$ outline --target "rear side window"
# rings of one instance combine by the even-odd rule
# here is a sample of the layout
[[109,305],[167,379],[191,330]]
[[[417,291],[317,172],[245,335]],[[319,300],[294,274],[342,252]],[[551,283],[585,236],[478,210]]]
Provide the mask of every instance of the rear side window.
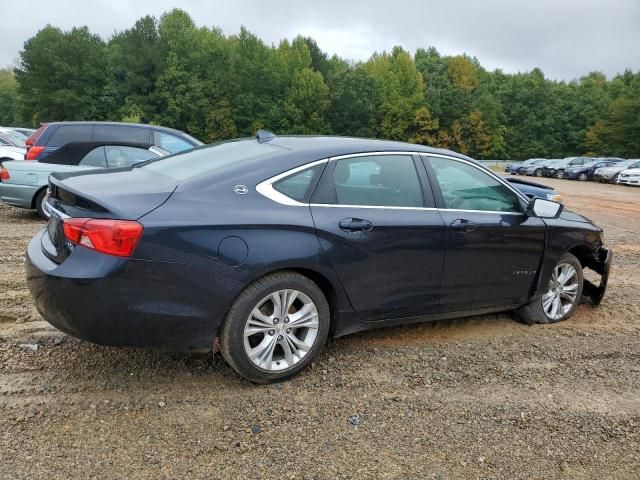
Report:
[[193,148],[193,145],[185,140],[174,135],[163,132],[158,131],[154,131],[154,144],[171,153],[176,153]]
[[338,160],[333,173],[337,203],[344,205],[408,207],[424,207],[419,178],[412,157],[407,155],[381,155]]
[[48,142],[48,146],[57,147],[63,146],[70,142],[86,142],[92,140],[93,130],[93,125],[60,125],[53,133]]
[[141,143],[148,144],[150,141],[150,129],[148,128],[132,126],[112,125],[95,125],[93,141],[108,142],[122,142]]
[[157,155],[148,150],[140,148],[123,146],[104,146],[105,150],[108,168],[118,168],[127,167],[143,161],[149,160],[157,157]]
[[273,184],[273,188],[284,195],[299,202],[307,202],[311,195],[313,187],[324,165],[318,165],[316,166],[292,175],[278,181]]
[[99,167],[106,168],[107,166],[104,149],[104,146],[99,147],[95,148],[85,155],[79,163],[78,165]]
[[242,164],[257,159],[267,159],[284,152],[282,148],[264,143],[260,144],[254,140],[235,141],[223,142],[206,147],[159,159],[143,165],[141,167],[175,179],[181,181],[222,170],[228,167]]

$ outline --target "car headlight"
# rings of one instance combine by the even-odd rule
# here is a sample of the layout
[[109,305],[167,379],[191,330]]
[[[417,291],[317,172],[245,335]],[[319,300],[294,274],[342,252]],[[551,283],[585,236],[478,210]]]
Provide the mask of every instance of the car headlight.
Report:
[[601,231],[599,234],[600,240],[602,245],[604,245],[606,244],[605,240],[606,240],[604,231]]
[[561,195],[557,194],[546,194],[547,200],[550,200],[555,202],[562,203],[562,199]]

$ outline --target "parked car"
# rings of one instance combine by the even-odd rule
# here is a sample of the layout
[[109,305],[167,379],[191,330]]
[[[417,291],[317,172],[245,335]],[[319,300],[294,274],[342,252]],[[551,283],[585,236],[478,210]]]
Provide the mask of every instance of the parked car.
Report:
[[26,144],[25,146],[26,137],[23,135],[8,128],[0,127],[0,166],[4,161],[19,159],[23,159],[26,151]]
[[524,174],[528,176],[532,176],[541,177],[543,176],[543,171],[545,166],[554,161],[554,159],[546,159],[538,162],[533,163],[528,166],[524,168]]
[[36,129],[20,127],[6,127],[21,134],[28,138],[30,136],[37,131],[36,130]]
[[564,177],[564,171],[570,167],[583,165],[594,160],[592,157],[567,157],[567,158],[555,160],[546,164],[543,169],[542,176],[559,178],[560,179]]
[[622,171],[618,174],[617,183],[622,184],[636,186],[640,186],[640,166],[635,167],[631,167],[626,169]]
[[154,125],[105,122],[55,122],[42,125],[26,142],[28,150],[24,158],[26,160],[35,160],[43,158],[69,142],[125,142],[155,145],[172,154],[202,145],[200,141],[181,131]]
[[536,197],[554,201],[560,203],[562,203],[561,195],[551,187],[537,183],[517,178],[505,177],[504,179],[521,192],[531,199]]
[[530,166],[545,160],[545,159],[536,158],[532,158],[521,162],[509,163],[505,164],[505,172],[513,175],[518,174],[523,174],[526,168]]
[[569,179],[576,179],[581,181],[592,180],[596,169],[612,166],[614,166],[621,161],[618,160],[599,160],[592,161],[579,166],[571,166],[566,168],[562,178]]
[[[502,178],[466,156],[444,150],[396,142],[334,137],[279,137],[260,130],[256,138],[223,142],[122,169],[77,175],[55,173],[50,176],[49,223],[28,245],[26,264],[28,284],[38,310],[54,326],[76,337],[106,345],[159,346],[172,349],[212,350],[215,339],[228,363],[247,379],[264,384],[293,376],[313,361],[329,335],[339,336],[370,328],[515,309],[520,319],[529,323],[553,323],[570,318],[585,295],[597,305],[605,291],[611,257],[600,228],[578,214],[564,210],[561,204],[539,198],[529,199]],[[600,287],[583,279],[583,267],[594,269],[602,277]]]
[[0,200],[10,205],[17,207],[36,210],[42,218],[48,218],[45,201],[49,175],[54,172],[78,172],[98,169],[127,167],[139,162],[162,156],[168,153],[158,147],[147,144],[104,142],[72,142],[57,150],[40,161],[8,161],[3,164],[0,173]]
[[624,160],[608,167],[601,167],[596,169],[593,176],[593,179],[600,182],[616,183],[619,173],[627,169],[640,167],[640,159]]

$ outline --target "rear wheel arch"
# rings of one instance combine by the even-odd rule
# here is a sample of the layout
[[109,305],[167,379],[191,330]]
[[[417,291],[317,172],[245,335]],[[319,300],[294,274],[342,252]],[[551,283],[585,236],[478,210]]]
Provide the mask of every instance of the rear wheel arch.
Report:
[[38,197],[41,193],[42,191],[46,190],[47,186],[44,186],[37,190],[32,199],[31,203],[31,207],[32,209],[36,209],[36,202]]

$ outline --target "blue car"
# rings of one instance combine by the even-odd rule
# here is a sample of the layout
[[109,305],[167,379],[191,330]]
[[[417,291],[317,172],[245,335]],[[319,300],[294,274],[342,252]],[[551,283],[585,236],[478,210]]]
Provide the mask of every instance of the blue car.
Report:
[[[223,142],[124,168],[74,174],[57,172],[50,177],[49,222],[28,244],[26,261],[27,283],[39,311],[50,324],[76,337],[107,345],[155,346],[177,350],[211,350],[217,342],[226,361],[239,373],[254,382],[269,383],[293,376],[312,362],[328,337],[384,326],[513,310],[526,323],[556,323],[572,316],[584,295],[597,305],[605,291],[611,257],[600,228],[578,214],[564,210],[561,204],[538,197],[530,199],[496,174],[466,156],[446,150],[396,142],[337,137],[277,136],[260,130],[256,138]],[[582,277],[586,266],[602,276],[599,286]]]
[[546,159],[536,158],[532,158],[522,162],[508,163],[505,166],[505,172],[514,175],[518,174],[520,175],[524,174],[527,168],[540,162]]
[[608,160],[596,160],[583,165],[565,168],[563,178],[583,181],[592,180],[594,176],[594,172],[599,168],[611,167],[615,166],[621,162],[621,159],[612,159]]
[[71,142],[123,142],[141,144],[147,144],[158,147],[167,152],[175,153],[203,145],[202,142],[181,131],[165,127],[154,125],[121,123],[115,122],[98,122],[80,121],[78,122],[59,122],[45,123],[26,140],[27,151],[24,157],[25,160],[41,160],[61,147]]

